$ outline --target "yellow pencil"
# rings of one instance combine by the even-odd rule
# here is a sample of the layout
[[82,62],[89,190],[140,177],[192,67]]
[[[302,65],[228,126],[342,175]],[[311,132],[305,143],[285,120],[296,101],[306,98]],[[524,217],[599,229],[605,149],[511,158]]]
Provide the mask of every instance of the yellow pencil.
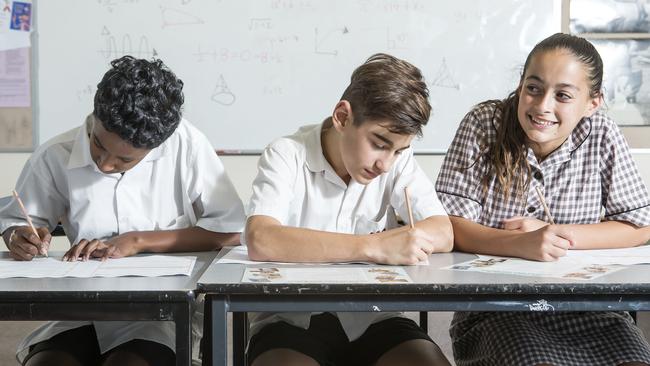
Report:
[[[17,192],[13,189],[12,193],[18,203],[27,222],[29,226],[33,232],[36,236],[36,237],[40,239],[40,235],[38,233],[31,220],[30,216],[29,216],[25,207]],[[38,250],[41,251],[43,255],[47,256],[47,253],[42,247]]]
[[553,218],[550,213],[550,211],[547,205],[543,195],[539,187],[535,187],[539,198],[542,205],[544,209],[546,215],[550,223],[550,224],[555,225],[554,219]]
[[409,219],[409,225],[412,230],[414,227],[414,222],[411,205],[410,202],[410,198],[409,194],[408,187],[405,187],[404,190],[405,195],[406,203]]

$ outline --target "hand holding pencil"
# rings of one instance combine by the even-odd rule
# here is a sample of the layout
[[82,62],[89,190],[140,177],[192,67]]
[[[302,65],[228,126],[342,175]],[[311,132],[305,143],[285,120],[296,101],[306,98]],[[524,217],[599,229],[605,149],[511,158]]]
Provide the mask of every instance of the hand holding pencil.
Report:
[[36,229],[33,224],[31,219],[24,205],[17,192],[13,190],[13,195],[21,210],[22,214],[27,222],[28,226],[21,226],[13,227],[7,230],[9,236],[5,236],[5,241],[12,257],[18,260],[31,260],[35,256],[39,254],[47,256],[47,252],[51,238],[49,231],[45,228]]

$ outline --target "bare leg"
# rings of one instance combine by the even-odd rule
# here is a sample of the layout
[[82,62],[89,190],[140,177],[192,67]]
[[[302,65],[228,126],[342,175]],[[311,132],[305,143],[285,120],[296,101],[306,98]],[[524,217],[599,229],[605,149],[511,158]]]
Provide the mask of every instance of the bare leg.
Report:
[[312,358],[302,353],[286,348],[282,348],[278,349],[273,349],[265,352],[260,355],[253,361],[252,366],[275,366],[279,365],[286,366],[319,366],[318,362]]
[[83,366],[76,359],[66,352],[59,351],[53,350],[48,350],[46,351],[38,352],[28,360],[25,366]]
[[402,343],[382,355],[374,366],[429,366],[433,365],[438,366],[450,366],[449,362],[437,345],[427,340],[421,339],[414,339]]

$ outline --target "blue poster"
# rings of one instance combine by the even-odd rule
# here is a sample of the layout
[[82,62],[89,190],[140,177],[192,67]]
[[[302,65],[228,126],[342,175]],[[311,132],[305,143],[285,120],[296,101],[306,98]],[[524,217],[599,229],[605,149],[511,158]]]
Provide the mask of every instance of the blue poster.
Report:
[[26,31],[30,31],[31,17],[31,11],[32,7],[31,3],[19,2],[14,1],[13,3],[11,21],[10,28],[14,30]]

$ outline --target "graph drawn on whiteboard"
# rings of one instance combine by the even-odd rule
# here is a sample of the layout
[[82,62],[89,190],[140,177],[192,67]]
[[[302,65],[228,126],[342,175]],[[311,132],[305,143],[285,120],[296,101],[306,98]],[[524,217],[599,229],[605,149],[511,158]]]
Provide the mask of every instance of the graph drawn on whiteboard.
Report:
[[101,34],[104,36],[104,48],[97,51],[107,60],[112,60],[123,55],[131,55],[138,58],[144,58],[149,59],[158,55],[155,49],[150,44],[148,37],[142,35],[138,40],[137,48],[134,47],[131,34],[123,34],[121,38],[121,43],[119,46],[115,35],[111,34],[107,27],[103,27]]
[[337,36],[349,34],[349,29],[345,26],[344,27],[320,31],[318,27],[314,29],[315,41],[315,53],[319,54],[337,56],[338,54],[338,49],[333,47],[333,46],[337,44]]

